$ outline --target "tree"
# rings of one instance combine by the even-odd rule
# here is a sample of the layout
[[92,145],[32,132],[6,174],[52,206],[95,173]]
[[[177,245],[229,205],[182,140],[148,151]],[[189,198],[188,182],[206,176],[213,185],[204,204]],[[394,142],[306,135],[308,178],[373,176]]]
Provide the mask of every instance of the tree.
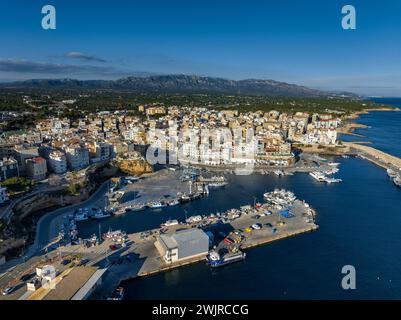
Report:
[[81,188],[79,184],[70,184],[67,188],[67,192],[71,195],[75,195],[79,194],[80,188]]
[[0,185],[6,187],[9,191],[16,192],[27,191],[31,190],[35,183],[34,181],[23,177],[12,177],[1,182]]

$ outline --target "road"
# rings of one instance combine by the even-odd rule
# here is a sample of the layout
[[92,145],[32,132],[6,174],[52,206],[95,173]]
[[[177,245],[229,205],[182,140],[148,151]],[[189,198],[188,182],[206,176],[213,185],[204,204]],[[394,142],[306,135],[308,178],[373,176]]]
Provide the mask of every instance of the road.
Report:
[[84,207],[93,207],[97,205],[101,205],[103,202],[104,196],[107,191],[108,186],[108,182],[104,182],[98,189],[89,199],[83,202],[63,208],[61,208],[45,215],[39,220],[37,225],[36,236],[34,244],[28,249],[27,256],[29,257],[40,252],[45,246],[54,240],[54,238],[58,236],[59,229],[58,228],[63,221],[64,217],[74,212],[77,208]]
[[0,273],[4,272],[23,263],[28,259],[36,255],[40,255],[43,248],[53,241],[58,234],[58,227],[63,220],[64,216],[69,214],[79,207],[83,207],[94,206],[102,201],[108,187],[108,182],[104,182],[98,189],[89,199],[83,202],[50,212],[40,218],[37,224],[36,234],[34,242],[27,250],[24,256],[9,261],[4,265],[0,267]]

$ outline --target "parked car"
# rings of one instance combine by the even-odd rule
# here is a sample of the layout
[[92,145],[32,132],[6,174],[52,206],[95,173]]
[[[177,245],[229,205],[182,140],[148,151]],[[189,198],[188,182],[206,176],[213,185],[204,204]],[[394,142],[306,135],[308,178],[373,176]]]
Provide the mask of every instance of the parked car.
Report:
[[20,277],[20,280],[24,282],[28,281],[29,280],[35,276],[35,273],[29,273],[31,274],[26,274]]
[[65,266],[69,264],[70,262],[71,264],[71,260],[67,259],[65,259],[62,261],[62,265]]
[[15,287],[13,286],[9,287],[8,287],[3,290],[2,291],[2,295],[5,295],[3,296],[11,294],[15,289]]

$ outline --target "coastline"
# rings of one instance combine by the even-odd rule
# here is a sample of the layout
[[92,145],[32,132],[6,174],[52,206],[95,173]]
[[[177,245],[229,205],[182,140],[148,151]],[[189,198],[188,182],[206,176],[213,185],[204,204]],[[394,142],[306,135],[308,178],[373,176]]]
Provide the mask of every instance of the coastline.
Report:
[[344,117],[345,123],[343,126],[338,128],[337,132],[345,135],[349,135],[362,138],[365,138],[365,136],[360,134],[357,134],[353,132],[356,129],[365,129],[369,127],[366,125],[353,122],[353,120],[359,119],[361,115],[365,115],[370,113],[373,112],[400,112],[401,110],[400,108],[394,107],[383,107],[381,108],[374,108],[362,109],[364,110],[354,112],[349,115]]
[[360,117],[360,116],[364,114],[368,114],[371,112],[397,112],[401,111],[401,109],[396,107],[383,107],[379,108],[369,108],[363,109],[359,111],[356,111],[345,117],[346,120],[351,119],[356,119]]

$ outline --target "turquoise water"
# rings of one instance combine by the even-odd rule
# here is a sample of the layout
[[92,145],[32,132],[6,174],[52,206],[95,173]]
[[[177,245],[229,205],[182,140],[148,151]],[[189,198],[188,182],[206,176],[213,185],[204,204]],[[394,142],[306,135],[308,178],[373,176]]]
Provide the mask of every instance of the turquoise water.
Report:
[[[300,199],[304,199],[318,211],[317,223],[321,227],[315,232],[301,235],[249,250],[246,261],[228,266],[213,272],[203,263],[177,269],[149,277],[132,280],[124,283],[127,299],[399,299],[401,295],[401,189],[396,187],[388,178],[384,170],[364,160],[357,158],[344,159],[339,157],[335,162],[341,162],[340,171],[336,176],[344,180],[341,184],[326,185],[318,183],[305,173],[279,178],[274,175],[231,176],[229,185],[224,189],[214,191],[209,197],[183,206],[155,211],[147,211],[129,214],[102,222],[102,228],[123,228],[129,232],[143,230],[155,226],[169,218],[184,218],[184,208],[191,214],[206,214],[252,203],[254,194],[260,201],[264,192],[278,187],[293,190]],[[360,118],[373,127],[363,133],[380,148],[394,154],[400,154],[400,148],[396,141],[401,142],[400,131],[395,122],[401,123],[400,112],[396,121],[387,121],[388,117],[393,120],[396,113],[377,112]],[[341,270],[344,265],[353,265],[356,269],[356,290],[343,290],[341,286]],[[83,232],[89,234],[97,230],[97,225],[87,225]],[[386,140],[387,130],[393,131],[390,142]]]

